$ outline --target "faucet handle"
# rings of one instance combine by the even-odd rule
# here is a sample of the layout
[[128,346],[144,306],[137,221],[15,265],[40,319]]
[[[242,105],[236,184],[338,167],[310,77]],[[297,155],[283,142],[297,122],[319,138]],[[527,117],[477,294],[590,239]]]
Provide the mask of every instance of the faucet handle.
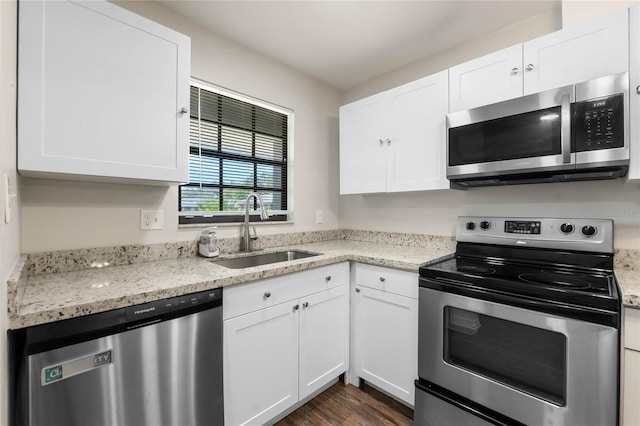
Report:
[[251,240],[257,240],[258,238],[257,233],[255,227],[256,226],[250,226],[249,229],[249,236]]

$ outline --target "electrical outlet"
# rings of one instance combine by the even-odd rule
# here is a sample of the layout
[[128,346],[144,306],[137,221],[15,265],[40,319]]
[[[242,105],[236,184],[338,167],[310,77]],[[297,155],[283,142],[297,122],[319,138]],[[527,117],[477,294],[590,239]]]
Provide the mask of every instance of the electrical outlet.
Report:
[[141,210],[140,219],[140,230],[156,230],[163,229],[163,210]]
[[323,222],[323,210],[321,209],[317,209],[316,212],[316,223],[318,224],[322,224]]

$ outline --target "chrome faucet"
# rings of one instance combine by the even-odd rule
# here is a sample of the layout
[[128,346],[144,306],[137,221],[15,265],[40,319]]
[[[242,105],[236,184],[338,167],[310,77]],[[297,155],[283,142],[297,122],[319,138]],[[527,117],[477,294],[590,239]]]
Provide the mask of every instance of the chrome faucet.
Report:
[[253,192],[247,196],[245,203],[245,210],[244,225],[241,251],[249,252],[252,251],[251,246],[251,240],[255,240],[258,239],[254,226],[253,231],[253,235],[251,235],[249,224],[250,204],[251,198],[255,198],[260,205],[260,216],[261,220],[265,220],[269,218],[269,215],[265,209],[264,202],[260,194]]

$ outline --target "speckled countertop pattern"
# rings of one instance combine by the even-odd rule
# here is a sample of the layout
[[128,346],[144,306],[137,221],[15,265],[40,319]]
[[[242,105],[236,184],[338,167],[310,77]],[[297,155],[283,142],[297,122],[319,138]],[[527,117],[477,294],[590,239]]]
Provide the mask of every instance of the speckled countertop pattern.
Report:
[[[16,297],[9,300],[9,314],[10,328],[16,329],[90,314],[209,289],[228,286],[349,260],[416,272],[420,264],[449,255],[453,250],[448,240],[436,241],[428,247],[383,244],[340,239],[304,244],[299,244],[267,249],[263,252],[293,249],[322,253],[322,255],[291,261],[242,269],[228,269],[198,257],[185,257],[107,267],[37,275],[15,274],[10,281],[9,294]],[[23,265],[28,261],[23,255]]]
[[616,268],[615,274],[623,293],[623,305],[626,307],[640,309],[640,269],[620,269]]

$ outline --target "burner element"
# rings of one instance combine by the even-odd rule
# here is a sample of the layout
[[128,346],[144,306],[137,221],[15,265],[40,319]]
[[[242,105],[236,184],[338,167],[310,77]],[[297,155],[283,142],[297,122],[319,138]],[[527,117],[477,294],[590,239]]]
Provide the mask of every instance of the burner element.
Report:
[[549,272],[542,273],[527,273],[519,275],[518,278],[523,281],[532,284],[560,287],[567,287],[573,289],[588,289],[592,286],[587,282],[574,275],[570,274],[555,273]]
[[463,264],[458,264],[456,269],[460,272],[467,273],[472,273],[484,275],[487,275],[495,273],[495,269],[483,266]]

